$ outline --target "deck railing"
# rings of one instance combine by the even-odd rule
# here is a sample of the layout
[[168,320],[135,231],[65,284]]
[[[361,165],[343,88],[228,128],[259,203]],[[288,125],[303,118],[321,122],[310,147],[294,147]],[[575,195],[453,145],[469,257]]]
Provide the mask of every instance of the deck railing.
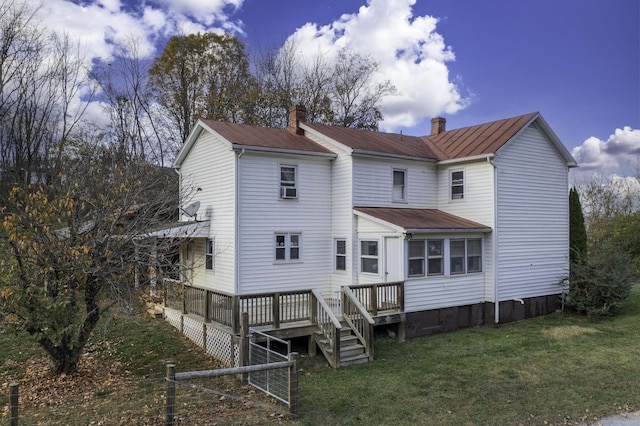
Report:
[[232,328],[233,333],[238,333],[240,328],[240,312],[247,312],[249,317],[249,326],[254,327],[268,325],[274,328],[280,328],[281,324],[302,321],[310,321],[313,301],[310,290],[257,294],[236,296],[217,291],[190,286],[176,280],[164,279],[166,306],[181,310],[184,314],[192,314],[202,317],[205,322],[213,321]]
[[[240,331],[240,312],[247,312],[249,316],[249,327],[268,326],[278,329],[282,324],[309,320],[313,325],[317,320],[327,324],[334,322],[324,310],[331,312],[331,317],[336,318],[332,308],[319,294],[309,290],[256,294],[236,296],[217,291],[195,287],[174,279],[164,279],[165,306],[180,310],[184,313],[200,316],[207,322],[213,321],[231,328],[234,334]],[[343,292],[348,289],[349,301],[342,297],[343,314],[356,315],[353,310],[360,308],[369,314],[369,318],[388,311],[404,312],[404,282],[399,282],[375,284],[344,287]],[[365,331],[361,331],[362,338],[368,339]],[[327,331],[333,340],[331,331]],[[363,317],[362,313],[357,314]]]
[[343,318],[353,331],[360,343],[364,346],[366,355],[372,360],[374,356],[373,335],[373,329],[375,322],[364,307],[356,297],[349,287],[343,287],[342,296],[342,312]]
[[373,284],[366,285],[350,286],[349,287],[355,296],[363,306],[372,316],[376,316],[382,312],[389,311],[404,312],[404,282],[397,282]]

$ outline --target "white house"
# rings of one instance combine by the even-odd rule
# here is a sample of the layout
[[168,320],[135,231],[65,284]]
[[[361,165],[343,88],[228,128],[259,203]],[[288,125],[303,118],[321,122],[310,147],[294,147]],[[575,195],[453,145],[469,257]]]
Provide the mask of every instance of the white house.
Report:
[[[236,296],[314,290],[328,297],[347,289],[401,282],[401,313],[390,319],[377,319],[375,323],[398,322],[408,338],[482,323],[507,322],[555,311],[561,279],[568,271],[569,252],[568,170],[577,164],[538,112],[460,129],[446,130],[444,118],[432,119],[432,134],[421,137],[350,129],[305,122],[305,108],[294,107],[288,129],[272,129],[200,119],[174,162],[184,191],[192,194],[184,205],[199,202],[198,213],[181,218],[186,222],[198,221],[201,230],[182,252],[182,264],[190,264],[184,279],[189,286]],[[360,300],[365,307],[372,300]]]

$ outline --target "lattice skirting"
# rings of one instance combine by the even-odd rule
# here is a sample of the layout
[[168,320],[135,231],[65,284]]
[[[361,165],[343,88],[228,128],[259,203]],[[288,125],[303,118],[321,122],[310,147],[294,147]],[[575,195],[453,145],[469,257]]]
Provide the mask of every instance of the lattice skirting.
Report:
[[229,367],[235,367],[239,366],[239,344],[238,337],[217,328],[211,324],[204,323],[195,318],[182,314],[180,311],[165,307],[164,315],[165,320],[180,331],[209,354]]
[[171,324],[174,327],[180,330],[182,330],[182,315],[180,311],[165,307],[164,312],[164,316],[165,320]]

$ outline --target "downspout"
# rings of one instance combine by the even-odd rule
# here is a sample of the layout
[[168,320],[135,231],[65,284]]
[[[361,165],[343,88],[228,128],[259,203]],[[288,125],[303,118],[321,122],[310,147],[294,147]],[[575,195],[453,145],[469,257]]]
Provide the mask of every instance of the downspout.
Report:
[[487,161],[493,168],[493,191],[494,209],[493,214],[494,214],[493,237],[492,241],[493,255],[493,266],[492,270],[494,290],[494,322],[498,325],[500,317],[499,302],[498,292],[499,294],[498,277],[498,257],[499,259],[498,250],[498,178],[497,167],[493,161],[492,157],[487,156]]
[[239,295],[240,271],[240,249],[239,230],[240,226],[239,222],[240,202],[239,186],[240,168],[240,160],[246,151],[243,147],[236,158],[235,177],[235,188],[234,192],[235,198],[235,208],[234,217],[235,221],[234,232],[234,240],[235,244],[234,255],[235,272],[234,287],[234,295]]

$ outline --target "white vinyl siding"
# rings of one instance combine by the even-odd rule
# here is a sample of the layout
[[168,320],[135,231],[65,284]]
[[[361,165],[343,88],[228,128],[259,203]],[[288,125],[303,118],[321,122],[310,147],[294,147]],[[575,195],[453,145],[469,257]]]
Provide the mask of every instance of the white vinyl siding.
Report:
[[[284,156],[246,152],[239,161],[239,260],[239,294],[246,294],[316,288],[320,290],[328,289],[333,268],[333,239],[331,231],[331,186],[327,184],[331,179],[331,160],[324,158]],[[298,197],[295,201],[273,197],[274,177],[280,176],[280,164],[296,164]],[[285,258],[284,262],[276,258],[274,241],[277,235],[300,235],[300,259]],[[287,240],[289,257],[291,255],[291,240]]]
[[354,205],[359,206],[394,207],[398,207],[397,203],[398,199],[394,196],[394,170],[401,170],[405,172],[406,185],[404,189],[404,197],[402,207],[417,208],[435,208],[437,197],[437,178],[435,164],[418,161],[384,160],[354,157],[353,161],[354,165],[353,175]]
[[559,293],[558,281],[568,272],[568,184],[567,167],[557,152],[538,129],[531,126],[497,152],[495,161],[498,177],[498,270],[499,300],[538,296]]
[[337,238],[344,238],[346,243],[346,271],[333,271],[331,277],[331,291],[339,291],[341,287],[355,281],[358,269],[357,244],[355,228],[355,221],[352,209],[354,205],[353,200],[352,181],[353,169],[352,158],[347,150],[328,141],[310,132],[306,132],[305,136],[324,147],[336,153],[338,157],[331,161],[330,197],[331,211],[331,223],[332,235]]
[[[227,144],[208,132],[203,132],[180,167],[181,181],[181,190],[188,204],[199,200],[201,205],[197,215],[198,220],[211,220],[210,237],[215,238],[217,250],[215,254],[215,274],[204,273],[206,264],[204,256],[206,239],[196,239],[194,252],[196,261],[192,284],[204,288],[209,288],[232,293],[234,289],[235,267],[234,258],[235,198],[235,154]],[[184,216],[181,220],[194,220]]]

